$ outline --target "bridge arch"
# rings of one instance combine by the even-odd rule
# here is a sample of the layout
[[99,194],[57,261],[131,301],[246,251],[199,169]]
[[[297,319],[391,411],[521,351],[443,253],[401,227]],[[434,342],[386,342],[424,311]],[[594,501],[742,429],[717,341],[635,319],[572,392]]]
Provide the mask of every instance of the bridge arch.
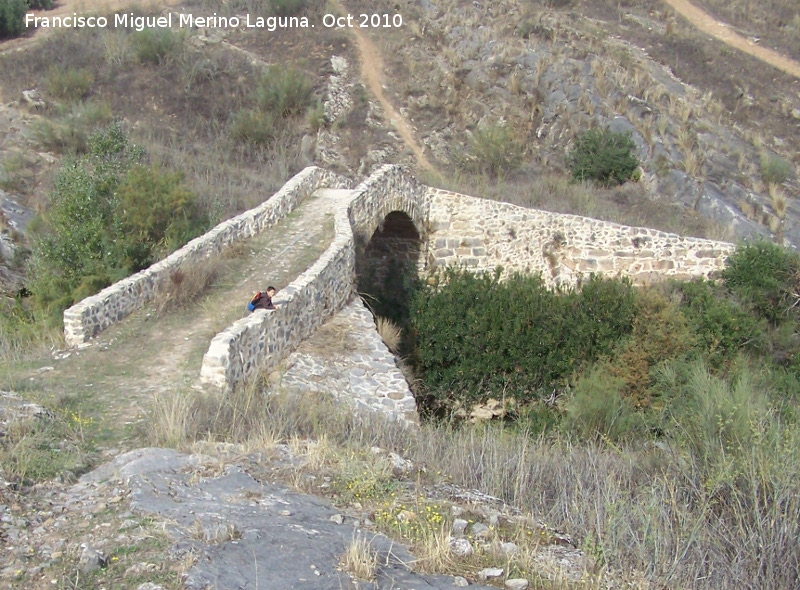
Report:
[[358,194],[351,206],[350,215],[354,238],[355,254],[356,288],[376,315],[386,317],[403,324],[408,315],[408,299],[410,282],[417,274],[424,262],[423,254],[427,236],[427,189],[396,166],[385,166],[372,175],[355,190]]

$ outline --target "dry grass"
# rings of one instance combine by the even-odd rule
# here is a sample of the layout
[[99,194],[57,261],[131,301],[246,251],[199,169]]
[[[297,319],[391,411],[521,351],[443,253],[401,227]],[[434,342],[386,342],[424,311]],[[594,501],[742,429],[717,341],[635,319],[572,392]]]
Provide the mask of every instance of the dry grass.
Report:
[[173,310],[185,308],[192,305],[196,305],[199,300],[220,275],[224,268],[224,262],[217,258],[211,258],[191,266],[187,270],[177,269],[171,273],[167,284],[160,289],[155,298],[154,307],[159,315]]
[[378,565],[378,556],[376,551],[372,547],[370,543],[365,537],[358,534],[350,543],[341,558],[341,562],[343,569],[359,580],[370,581],[374,580],[376,576]]
[[703,172],[703,161],[695,149],[684,153],[682,164],[684,170],[689,176],[696,177],[702,176]]
[[402,337],[402,332],[399,326],[387,318],[377,317],[376,320],[376,326],[379,334],[384,343],[391,352],[396,354],[398,350]]
[[[347,472],[348,489],[359,489],[359,502],[388,497],[383,477],[371,467],[357,467],[373,446],[397,452],[426,470],[419,483],[444,481],[497,496],[514,505],[536,507],[538,517],[573,536],[577,544],[590,550],[591,557],[621,570],[640,570],[647,578],[668,586],[707,589],[727,589],[747,584],[769,590],[789,588],[798,575],[796,535],[800,533],[800,499],[795,490],[800,477],[800,439],[786,436],[781,453],[772,455],[765,446],[745,450],[735,474],[728,473],[725,461],[708,465],[680,452],[648,446],[625,447],[578,443],[562,437],[543,441],[504,428],[480,427],[452,429],[444,425],[424,425],[418,430],[408,430],[395,423],[386,423],[378,416],[356,416],[335,407],[326,397],[299,399],[277,395],[257,398],[261,401],[250,406],[255,415],[244,421],[252,428],[267,421],[278,440],[305,438],[322,442],[334,450],[329,461],[333,474]],[[219,411],[219,404],[183,404],[185,435],[205,438],[231,431],[232,411]],[[449,561],[443,537],[413,538],[439,566]],[[242,397],[224,402],[245,408]],[[713,571],[717,574],[698,578],[698,572]],[[769,480],[769,490],[760,484]],[[237,438],[247,439],[245,430]]]

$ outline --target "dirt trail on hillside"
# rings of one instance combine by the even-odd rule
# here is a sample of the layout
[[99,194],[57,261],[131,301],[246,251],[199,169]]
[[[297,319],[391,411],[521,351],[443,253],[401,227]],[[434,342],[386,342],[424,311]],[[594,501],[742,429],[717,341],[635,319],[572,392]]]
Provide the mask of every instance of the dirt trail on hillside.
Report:
[[[361,63],[361,75],[364,80],[385,111],[390,124],[395,128],[405,144],[413,153],[419,165],[427,171],[437,174],[437,170],[428,159],[423,149],[416,141],[412,127],[386,97],[384,93],[383,78],[385,67],[379,50],[359,27],[348,29],[355,35]],[[347,9],[337,0],[331,2],[341,13],[348,13]]]
[[771,49],[757,45],[747,39],[733,30],[726,24],[719,21],[687,0],[665,0],[663,1],[700,30],[722,41],[728,45],[746,53],[796,78],[800,78],[800,63]]

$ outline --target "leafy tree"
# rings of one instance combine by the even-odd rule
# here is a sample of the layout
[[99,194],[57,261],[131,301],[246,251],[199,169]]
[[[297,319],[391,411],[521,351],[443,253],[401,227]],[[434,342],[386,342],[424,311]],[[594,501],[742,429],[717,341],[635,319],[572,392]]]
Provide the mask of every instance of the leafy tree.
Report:
[[157,166],[149,167],[137,164],[130,169],[117,191],[119,223],[125,237],[124,261],[133,272],[144,268],[153,262],[158,255],[173,251],[197,234],[198,229],[207,226],[207,220],[198,207],[194,195],[182,185],[183,175],[179,172],[162,172]]
[[438,287],[417,289],[412,298],[410,324],[415,343],[413,358],[416,368],[424,378],[431,393],[440,397],[453,395],[463,400],[475,401],[498,395],[528,400],[560,383],[584,364],[612,351],[616,342],[631,331],[635,307],[635,293],[628,281],[593,278],[579,291],[550,291],[539,276],[514,275],[500,283],[500,274],[478,276],[449,269]]
[[35,241],[32,254],[30,290],[38,307],[54,318],[75,301],[92,294],[114,281],[143,268],[203,230],[208,221],[199,211],[193,195],[183,186],[181,174],[161,172],[158,168],[143,165],[144,151],[131,143],[120,125],[115,123],[93,135],[89,140],[88,153],[65,164],[56,178],[50,206],[45,219],[48,230]]
[[13,37],[21,34],[24,29],[24,16],[28,7],[26,0],[3,0],[0,4],[0,38],[4,38]]
[[605,186],[611,186],[624,183],[632,178],[639,164],[634,152],[635,145],[629,134],[622,134],[613,132],[607,129],[592,129],[582,134],[578,139],[575,147],[569,156],[568,163],[572,171],[573,178],[578,181],[594,181]]

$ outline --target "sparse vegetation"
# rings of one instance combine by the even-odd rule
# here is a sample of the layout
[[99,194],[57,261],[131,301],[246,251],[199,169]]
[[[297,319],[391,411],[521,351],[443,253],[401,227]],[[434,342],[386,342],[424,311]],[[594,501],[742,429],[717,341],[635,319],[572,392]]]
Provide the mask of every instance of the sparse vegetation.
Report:
[[146,28],[140,31],[131,32],[129,37],[133,54],[140,63],[157,65],[179,57],[184,47],[185,37],[184,32],[177,32],[167,28]]
[[352,540],[341,559],[342,566],[358,580],[370,581],[375,578],[377,567],[377,554],[372,548],[368,540],[362,536],[359,535]]
[[517,171],[522,163],[524,151],[516,136],[517,131],[509,124],[500,122],[478,128],[471,134],[463,167],[474,172],[488,175],[492,179],[500,178]]
[[399,349],[402,337],[402,332],[399,326],[387,318],[379,317],[376,320],[376,328],[384,343],[391,352],[397,353]]
[[33,136],[45,149],[64,154],[79,154],[85,152],[90,135],[98,128],[110,122],[112,117],[111,108],[107,102],[99,101],[87,101],[59,108],[57,117],[50,119],[40,119],[32,125]]
[[303,73],[295,68],[286,68],[273,66],[268,69],[259,80],[254,92],[255,103],[262,112],[271,113],[277,117],[289,117],[306,113],[307,108],[312,104],[312,87]]
[[772,155],[766,152],[762,152],[760,162],[760,170],[762,179],[765,183],[779,185],[788,180],[793,175],[793,167],[791,163],[779,156]]
[[280,129],[276,125],[274,116],[269,112],[264,112],[256,110],[244,109],[233,114],[230,126],[230,133],[232,138],[237,141],[246,142],[258,145],[267,145],[274,140]]
[[298,15],[300,13],[306,8],[307,0],[270,0],[270,5],[273,13],[277,16],[285,17]]
[[84,99],[89,92],[94,81],[94,76],[89,70],[83,69],[64,68],[57,66],[52,66],[48,71],[45,86],[46,92],[55,99],[62,100],[68,103],[72,103]]

